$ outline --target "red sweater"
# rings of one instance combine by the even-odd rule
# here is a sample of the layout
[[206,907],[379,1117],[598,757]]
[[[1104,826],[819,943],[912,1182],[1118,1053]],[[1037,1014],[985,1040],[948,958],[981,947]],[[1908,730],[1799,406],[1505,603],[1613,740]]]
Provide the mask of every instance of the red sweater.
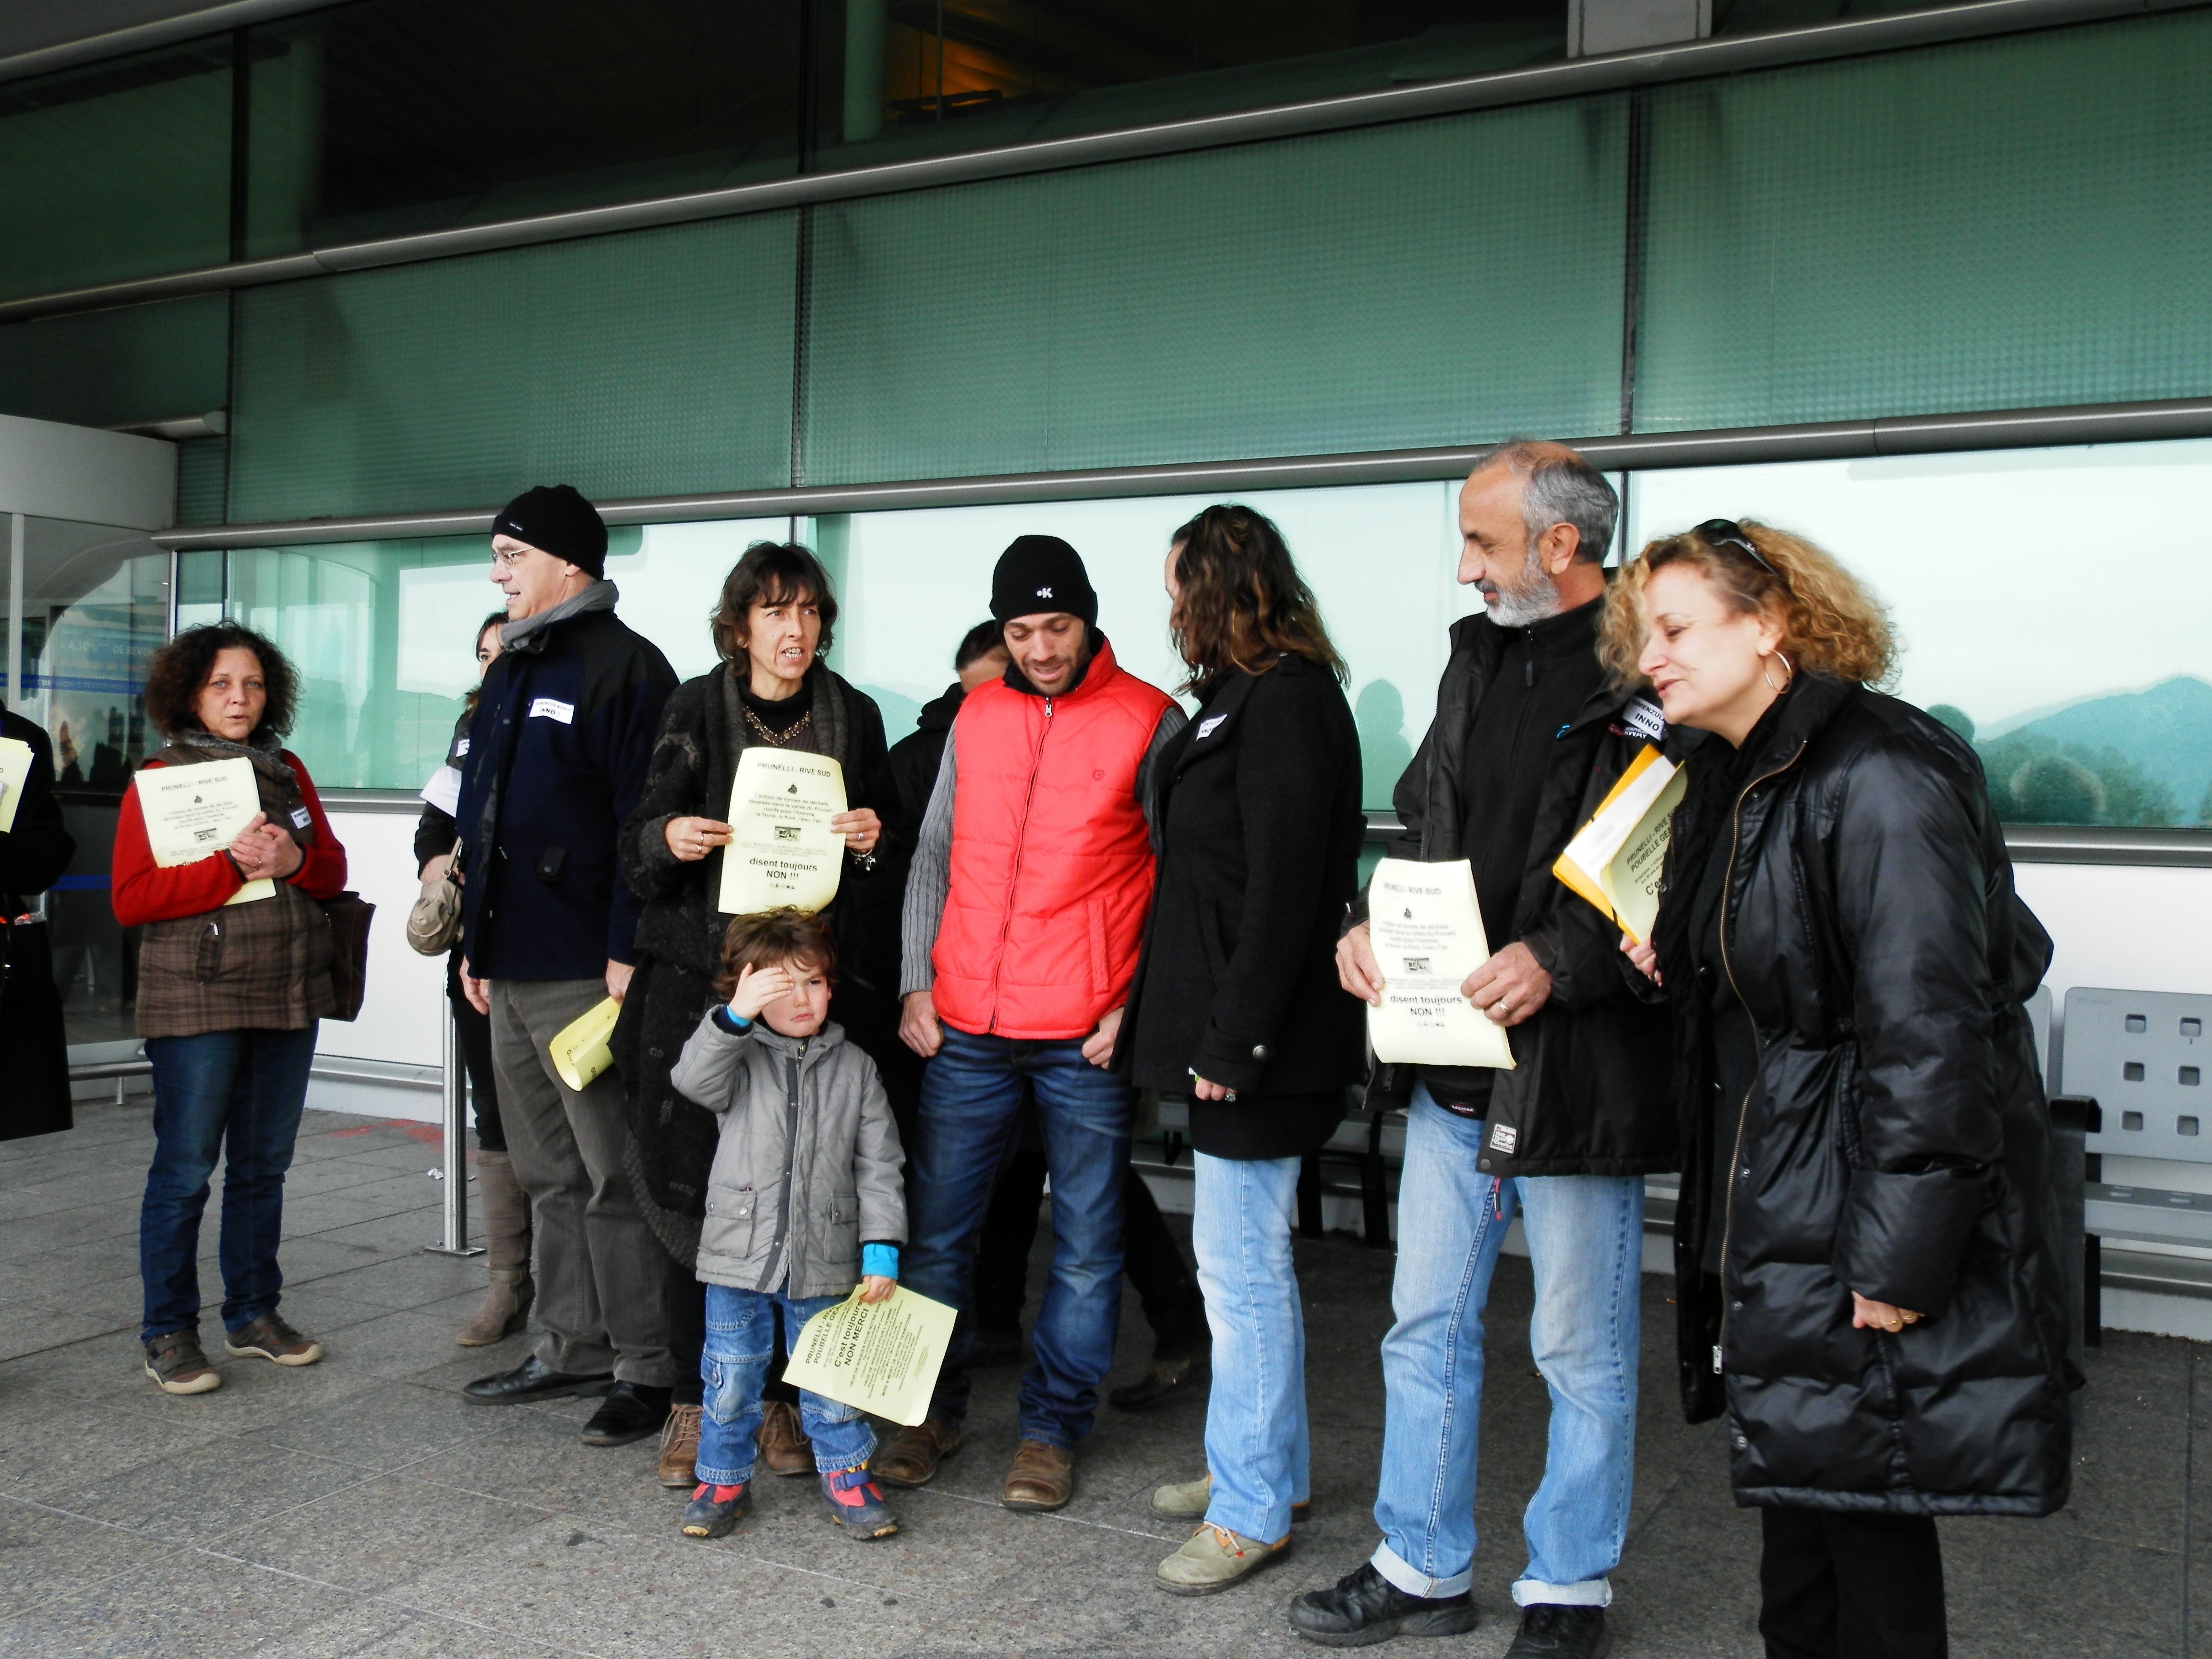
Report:
[[[148,842],[136,788],[124,793],[113,843],[111,899],[115,916],[125,927],[202,914],[220,908],[245,884],[227,854],[219,852],[190,864],[162,868],[155,865]],[[316,899],[331,899],[344,888],[347,877],[346,852],[335,836],[303,764],[287,750],[281,756],[296,776],[302,803],[312,817],[313,836],[300,867],[287,880]],[[153,759],[145,770],[164,764]]]

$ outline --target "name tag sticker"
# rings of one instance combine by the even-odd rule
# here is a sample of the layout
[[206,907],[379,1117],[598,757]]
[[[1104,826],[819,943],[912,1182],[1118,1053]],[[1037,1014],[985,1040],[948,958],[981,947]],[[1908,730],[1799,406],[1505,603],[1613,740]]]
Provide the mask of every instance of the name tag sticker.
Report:
[[1514,1152],[1517,1142],[1517,1130],[1514,1126],[1500,1123],[1493,1126],[1490,1143],[1494,1150],[1510,1155]]
[[1632,700],[1624,712],[1622,723],[1629,735],[1656,743],[1663,738],[1665,727],[1663,713],[1658,704],[1647,698],[1638,696]]
[[471,739],[465,736],[458,739],[455,744],[453,752],[456,758],[466,756],[470,750]]
[[290,817],[295,828],[303,830],[309,828],[312,823],[312,815],[307,809],[303,807],[292,811]]
[[1200,723],[1194,741],[1202,740],[1225,720],[1226,714],[1211,716]]
[[550,718],[565,724],[573,723],[574,705],[549,697],[540,697],[533,701],[528,712],[528,718]]

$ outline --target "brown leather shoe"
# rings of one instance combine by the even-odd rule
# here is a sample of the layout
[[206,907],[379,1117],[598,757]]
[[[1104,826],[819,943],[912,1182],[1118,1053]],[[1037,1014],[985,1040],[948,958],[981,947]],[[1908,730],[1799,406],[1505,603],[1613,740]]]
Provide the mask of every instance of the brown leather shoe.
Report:
[[1002,1505],[1017,1510],[1045,1512],[1059,1510],[1070,1502],[1074,1488],[1073,1455],[1070,1449],[1026,1438],[1020,1442],[1002,1492]]
[[901,1487],[917,1487],[932,1480],[942,1461],[956,1453],[961,1443],[961,1433],[931,1417],[920,1425],[900,1429],[888,1447],[878,1452],[867,1467],[879,1484]]
[[770,1472],[780,1476],[812,1475],[816,1471],[811,1443],[806,1438],[796,1407],[788,1401],[772,1401],[763,1403],[761,1425],[757,1437],[760,1455]]
[[697,1483],[695,1469],[702,1407],[697,1405],[672,1405],[662,1431],[656,1475],[660,1486],[672,1489],[689,1489]]

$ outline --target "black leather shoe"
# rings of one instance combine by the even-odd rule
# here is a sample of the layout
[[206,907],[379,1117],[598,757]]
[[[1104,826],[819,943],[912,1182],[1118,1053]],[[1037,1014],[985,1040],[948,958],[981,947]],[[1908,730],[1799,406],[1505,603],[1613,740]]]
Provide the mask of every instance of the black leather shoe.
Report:
[[1322,1645],[1345,1647],[1372,1644],[1398,1635],[1441,1637],[1462,1633],[1476,1627],[1479,1615],[1468,1592],[1446,1598],[1425,1598],[1407,1595],[1385,1579],[1370,1561],[1343,1578],[1331,1589],[1299,1595],[1290,1605],[1289,1620],[1295,1634]]
[[1176,1395],[1203,1395],[1211,1378],[1210,1349],[1201,1349],[1194,1354],[1170,1358],[1157,1355],[1145,1376],[1136,1382],[1110,1391],[1108,1397],[1110,1404],[1121,1411],[1139,1412],[1152,1409]]
[[1538,1603],[1524,1607],[1520,1632],[1507,1651],[1506,1659],[1604,1659],[1611,1644],[1602,1607]]
[[464,1386],[464,1396],[481,1403],[514,1403],[562,1397],[592,1397],[605,1393],[614,1379],[608,1374],[575,1374],[556,1371],[533,1355],[514,1369],[479,1379]]
[[631,1443],[659,1433],[670,1413],[671,1389],[617,1381],[580,1435],[584,1443],[598,1446],[615,1446]]

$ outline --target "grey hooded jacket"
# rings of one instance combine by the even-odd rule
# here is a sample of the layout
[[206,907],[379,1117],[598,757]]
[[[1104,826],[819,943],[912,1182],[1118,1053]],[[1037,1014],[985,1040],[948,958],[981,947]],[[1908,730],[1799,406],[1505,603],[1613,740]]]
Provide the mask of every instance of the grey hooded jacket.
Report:
[[902,1177],[903,1156],[884,1090],[873,1062],[832,1023],[810,1039],[787,1037],[757,1021],[740,1035],[723,1030],[710,1010],[687,1041],[671,1076],[676,1091],[720,1117],[720,1139],[711,1172],[695,1275],[702,1281],[764,1293],[781,1287],[794,1299],[845,1294],[859,1282],[862,1242],[903,1243],[906,1219]]

